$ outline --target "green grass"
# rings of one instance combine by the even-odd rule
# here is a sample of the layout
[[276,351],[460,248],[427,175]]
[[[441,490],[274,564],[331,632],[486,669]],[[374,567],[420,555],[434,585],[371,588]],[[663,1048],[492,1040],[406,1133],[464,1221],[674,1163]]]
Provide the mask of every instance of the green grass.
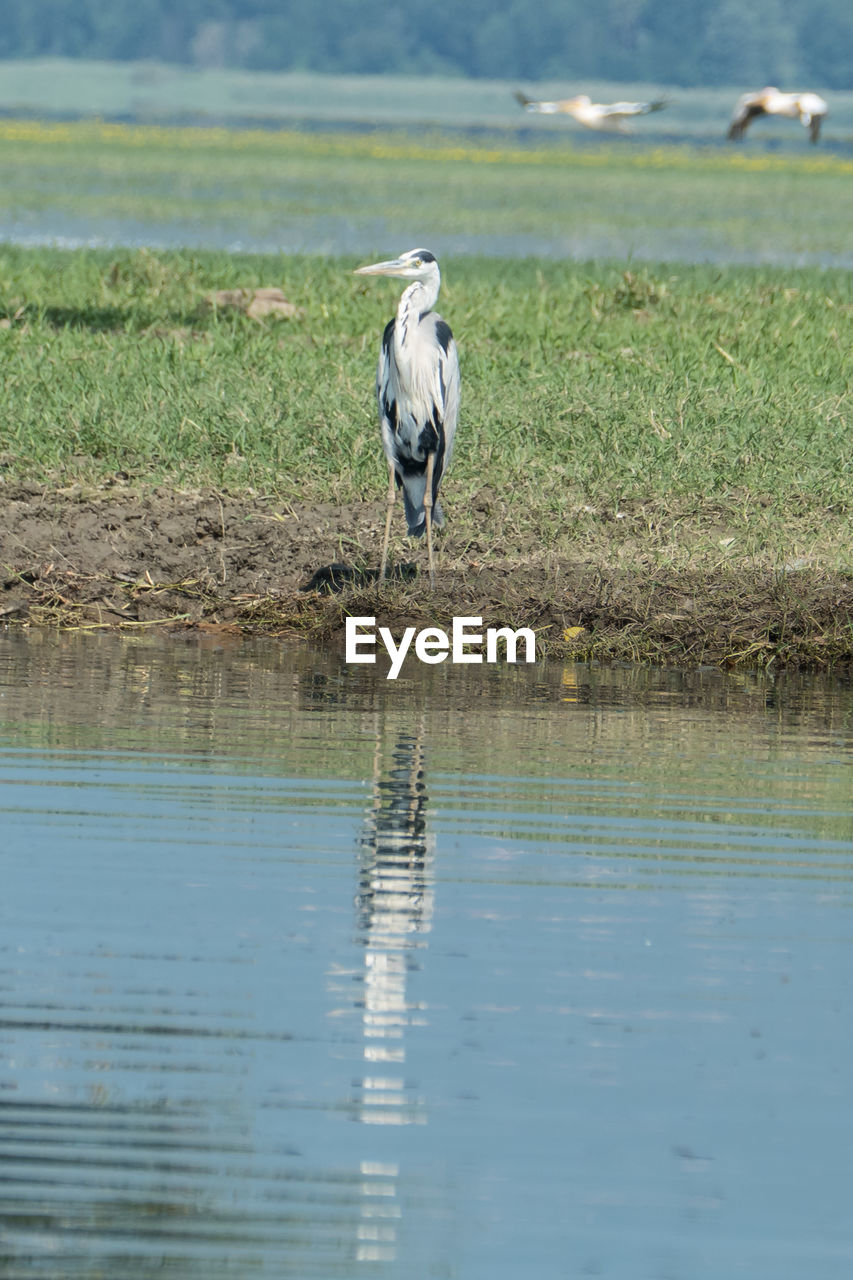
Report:
[[[445,261],[441,307],[457,334],[462,363],[463,401],[456,455],[445,489],[455,528],[477,543],[488,506],[486,552],[522,555],[533,547],[618,562],[642,555],[674,563],[703,559],[781,564],[801,560],[828,568],[853,566],[850,348],[853,281],[844,271],[648,267],[458,258]],[[97,482],[119,471],[138,483],[160,480],[179,486],[253,487],[287,502],[380,499],[385,482],[372,393],[380,329],[397,304],[394,284],[352,278],[356,259],[173,253],[5,249],[0,250],[0,356],[5,370],[0,462],[5,478],[61,484]],[[204,306],[204,295],[214,288],[280,284],[304,316],[262,323]]]

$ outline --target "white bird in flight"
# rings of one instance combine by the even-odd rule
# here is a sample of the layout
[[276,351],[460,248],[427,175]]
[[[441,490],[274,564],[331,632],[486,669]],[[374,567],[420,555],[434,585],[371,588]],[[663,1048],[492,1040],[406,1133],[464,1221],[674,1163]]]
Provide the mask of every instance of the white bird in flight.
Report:
[[828,106],[825,100],[814,92],[794,93],[785,93],[773,86],[742,95],[737,102],[728,133],[728,139],[736,141],[742,139],[748,126],[753,120],[765,115],[776,115],[791,118],[798,118],[801,124],[808,129],[812,144],[818,141],[821,125],[828,112]]
[[663,98],[648,102],[618,102],[610,104],[593,103],[587,95],[581,94],[564,100],[548,101],[535,100],[520,92],[515,92],[515,98],[527,112],[546,114],[567,114],[584,127],[594,130],[626,133],[630,131],[625,122],[630,118],[647,114],[661,110],[668,104]]

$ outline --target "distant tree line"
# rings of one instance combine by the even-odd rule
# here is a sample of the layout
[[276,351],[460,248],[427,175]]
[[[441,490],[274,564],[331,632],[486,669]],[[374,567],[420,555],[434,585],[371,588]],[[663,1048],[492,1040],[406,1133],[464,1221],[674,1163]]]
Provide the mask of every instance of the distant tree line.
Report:
[[1,58],[56,56],[117,60],[151,59],[190,65],[271,70],[309,70],[333,73],[406,73],[581,81],[592,78],[680,85],[815,86],[841,89],[853,88],[853,3],[849,0],[621,0],[433,0],[231,0],[4,0],[0,39]]

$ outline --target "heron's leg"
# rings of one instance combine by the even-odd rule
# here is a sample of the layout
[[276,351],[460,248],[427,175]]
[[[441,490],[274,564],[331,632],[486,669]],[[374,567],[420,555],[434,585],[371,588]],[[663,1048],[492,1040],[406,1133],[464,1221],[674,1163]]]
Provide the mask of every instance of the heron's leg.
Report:
[[380,581],[385,579],[386,575],[389,542],[392,517],[396,496],[395,471],[393,465],[389,463],[389,486],[387,499],[386,518],[380,566]]
[[432,539],[432,512],[433,502],[432,483],[435,455],[434,451],[430,451],[427,456],[426,477],[426,485],[424,501],[426,532],[430,581],[431,588],[435,588],[435,574]]

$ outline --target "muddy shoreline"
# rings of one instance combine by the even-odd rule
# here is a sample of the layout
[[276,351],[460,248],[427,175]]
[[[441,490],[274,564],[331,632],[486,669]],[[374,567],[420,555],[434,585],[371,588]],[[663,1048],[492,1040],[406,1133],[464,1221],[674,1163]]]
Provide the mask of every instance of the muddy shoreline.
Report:
[[[11,483],[0,488],[0,625],[135,630],[141,627],[303,636],[340,643],[348,614],[375,615],[380,626],[449,626],[453,616],[482,616],[484,626],[528,626],[537,630],[537,652],[578,658],[649,661],[690,666],[770,666],[819,670],[853,663],[853,576],[809,570],[783,573],[749,568],[678,570],[608,567],[604,564],[527,556],[510,547],[454,547],[452,535],[442,545],[438,589],[431,594],[422,575],[378,585],[358,579],[326,582],[326,589],[305,590],[313,575],[332,564],[375,570],[383,517],[382,504],[288,506],[272,495],[177,491],[164,487],[51,488]],[[417,567],[420,549],[399,544]]]

